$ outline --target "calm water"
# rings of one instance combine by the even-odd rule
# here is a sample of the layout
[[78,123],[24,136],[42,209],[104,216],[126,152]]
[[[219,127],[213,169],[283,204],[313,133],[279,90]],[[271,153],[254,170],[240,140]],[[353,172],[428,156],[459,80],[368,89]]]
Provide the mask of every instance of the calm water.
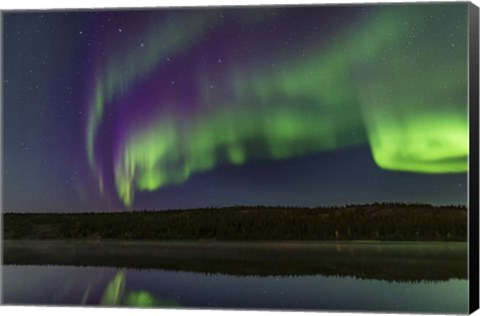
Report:
[[[219,246],[207,243],[202,246],[182,243],[147,244],[137,243],[131,256],[138,260],[112,263],[105,258],[121,258],[115,255],[124,247],[132,250],[132,244],[128,243],[119,248],[117,243],[97,244],[78,253],[65,251],[65,247],[76,249],[71,243],[47,243],[32,245],[5,242],[5,264],[3,268],[3,304],[68,305],[108,305],[190,307],[209,307],[251,309],[353,310],[456,313],[467,313],[468,283],[466,278],[467,244],[455,243],[429,244],[284,244],[280,243],[255,245],[251,244],[223,244]],[[71,264],[70,260],[78,260],[93,249],[104,254],[85,266]],[[156,269],[152,267],[151,259],[155,258]],[[149,255],[144,256],[141,252],[149,250]],[[24,261],[37,261],[29,265]],[[314,262],[314,267],[305,263]]]

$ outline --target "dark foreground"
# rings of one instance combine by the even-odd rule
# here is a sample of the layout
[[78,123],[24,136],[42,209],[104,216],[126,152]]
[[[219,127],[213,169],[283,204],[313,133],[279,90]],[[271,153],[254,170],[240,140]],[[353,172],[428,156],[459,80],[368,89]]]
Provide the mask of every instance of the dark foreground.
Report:
[[4,214],[4,239],[82,239],[97,240],[101,239],[162,240],[226,240],[233,241],[262,240],[266,241],[293,240],[327,241],[352,240],[428,241],[467,241],[467,210],[463,207],[447,206],[441,207],[419,204],[376,204],[366,205],[354,205],[342,207],[319,208],[279,207],[236,207],[167,211],[157,211],[69,214],[32,214],[10,213]]
[[182,307],[253,309],[363,311],[449,313],[466,313],[468,300],[467,257],[467,244],[462,242],[256,242],[104,241],[36,241],[18,240],[4,242],[3,289],[3,303],[27,305],[101,305]]
[[462,242],[170,242],[120,241],[43,241],[4,241],[4,265],[54,265],[105,266],[121,268],[154,269],[248,276],[322,275],[394,281],[416,281],[427,280],[434,281],[447,280],[452,278],[467,279],[467,244]]

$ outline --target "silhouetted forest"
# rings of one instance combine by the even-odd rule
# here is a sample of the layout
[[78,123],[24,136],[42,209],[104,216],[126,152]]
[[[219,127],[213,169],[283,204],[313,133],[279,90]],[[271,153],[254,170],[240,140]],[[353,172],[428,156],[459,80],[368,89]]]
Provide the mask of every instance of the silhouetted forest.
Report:
[[197,240],[201,239],[216,240],[400,240],[423,241],[429,240],[448,241],[467,241],[467,211],[465,207],[457,206],[446,206],[438,207],[422,204],[376,203],[365,205],[350,205],[338,207],[307,208],[289,207],[239,206],[234,207],[161,211],[131,211],[108,213],[88,213],[66,214],[50,213],[36,214],[8,213],[4,214],[4,239],[143,239],[166,240]]

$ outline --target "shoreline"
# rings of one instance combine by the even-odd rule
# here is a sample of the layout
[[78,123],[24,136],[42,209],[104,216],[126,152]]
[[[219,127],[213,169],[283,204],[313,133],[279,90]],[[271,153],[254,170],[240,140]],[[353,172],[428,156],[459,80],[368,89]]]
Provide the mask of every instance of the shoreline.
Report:
[[22,240],[7,241],[3,243],[3,257],[5,265],[48,265],[105,267],[170,270],[245,276],[251,275],[262,276],[337,275],[371,279],[415,281],[422,280],[447,280],[451,278],[466,278],[468,246],[467,242],[367,242],[349,241],[345,242],[291,241],[258,242],[246,241],[196,241],[96,240],[43,240],[38,241]]
[[212,244],[239,244],[244,245],[253,244],[262,245],[285,244],[313,245],[318,244],[332,245],[339,244],[357,244],[361,245],[368,244],[372,244],[376,245],[381,244],[385,245],[392,244],[413,244],[417,245],[422,244],[467,244],[467,241],[452,241],[426,240],[422,241],[414,240],[411,241],[407,240],[334,240],[213,240],[205,239],[197,240],[193,239],[189,240],[185,239],[172,240],[168,239],[99,239],[77,238],[70,238],[68,239],[2,239],[3,243],[56,243],[112,243],[129,243],[133,244],[140,243],[153,244],[151,243],[166,244],[197,244],[201,245]]

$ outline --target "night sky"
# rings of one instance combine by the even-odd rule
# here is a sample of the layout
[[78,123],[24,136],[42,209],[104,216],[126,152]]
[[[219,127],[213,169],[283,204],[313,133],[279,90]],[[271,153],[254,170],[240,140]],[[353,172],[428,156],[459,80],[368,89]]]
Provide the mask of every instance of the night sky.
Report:
[[341,6],[229,8],[124,11],[39,11],[3,13],[3,210],[11,212],[39,212],[104,211],[128,209],[163,209],[237,205],[272,205],[315,206],[390,201],[441,204],[467,204],[468,141],[467,84],[467,3],[444,4],[353,5]]

